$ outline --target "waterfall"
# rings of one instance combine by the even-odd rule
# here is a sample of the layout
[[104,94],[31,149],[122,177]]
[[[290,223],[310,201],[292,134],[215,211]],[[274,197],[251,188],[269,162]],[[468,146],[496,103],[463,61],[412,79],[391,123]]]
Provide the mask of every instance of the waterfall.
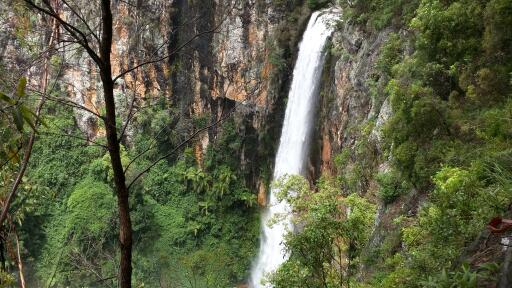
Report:
[[[330,11],[314,12],[302,37],[296,64],[294,68],[291,88],[289,92],[288,99],[279,147],[277,152],[273,177],[274,181],[286,175],[304,175],[305,163],[311,140],[311,135],[319,89],[319,85],[325,58],[324,46],[332,30],[327,22],[336,16]],[[266,287],[259,283],[268,272],[275,271],[288,257],[284,251],[283,238],[284,234],[292,228],[289,205],[283,201],[278,203],[273,189],[270,194],[270,199],[268,207],[262,214],[262,231],[259,254],[251,272],[250,286],[254,288]],[[285,220],[268,227],[267,222],[276,214],[287,215]]]

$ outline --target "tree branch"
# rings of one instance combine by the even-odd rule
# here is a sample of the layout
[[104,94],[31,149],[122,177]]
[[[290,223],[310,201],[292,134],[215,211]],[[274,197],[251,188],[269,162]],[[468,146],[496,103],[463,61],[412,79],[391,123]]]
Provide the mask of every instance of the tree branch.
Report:
[[91,30],[91,28],[87,21],[85,21],[84,17],[75,10],[66,0],[62,0],[62,1],[71,11],[73,13],[77,16],[77,18],[83,22],[88,30],[92,33],[91,34],[98,42],[99,44],[100,40],[99,38],[96,34],[92,28]]
[[90,56],[98,65],[102,65],[102,61],[96,52],[90,46],[86,35],[79,29],[62,19],[49,3],[47,1],[43,1],[46,5],[48,9],[42,7],[37,5],[34,1],[30,0],[24,0],[30,7],[57,20],[68,33],[70,33],[73,38],[77,40],[80,45],[85,49]]

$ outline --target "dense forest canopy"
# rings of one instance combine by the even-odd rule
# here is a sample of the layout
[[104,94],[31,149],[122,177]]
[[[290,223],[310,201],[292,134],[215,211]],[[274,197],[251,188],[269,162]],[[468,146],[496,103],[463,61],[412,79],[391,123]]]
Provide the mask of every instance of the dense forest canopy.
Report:
[[[344,0],[214,1],[6,0],[0,3],[0,163],[0,287],[246,287],[259,248],[262,212],[273,188],[279,200],[289,203],[295,228],[284,235],[287,260],[264,280],[273,287],[512,287],[509,219],[512,213],[512,0]],[[312,143],[304,175],[272,180],[273,166],[300,40],[312,12],[327,8],[338,13],[327,44]]]

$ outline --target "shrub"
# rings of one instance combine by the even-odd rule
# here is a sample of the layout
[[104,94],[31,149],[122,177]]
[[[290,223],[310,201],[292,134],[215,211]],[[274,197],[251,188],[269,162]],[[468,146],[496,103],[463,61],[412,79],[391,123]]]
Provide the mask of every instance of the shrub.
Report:
[[376,177],[376,179],[380,187],[379,191],[379,195],[385,204],[389,204],[395,201],[399,197],[405,193],[406,193],[409,187],[405,181],[401,179],[400,175],[396,171],[392,171],[383,173],[379,173]]
[[320,9],[324,7],[331,2],[328,0],[308,0],[308,7],[312,10],[316,10]]
[[332,179],[326,178],[320,179],[317,184],[318,191],[311,190],[307,181],[299,176],[294,176],[281,180],[277,185],[279,190],[278,199],[287,201],[291,206],[293,215],[295,215],[293,222],[302,228],[298,232],[289,231],[285,236],[285,248],[291,256],[277,271],[270,276],[270,281],[275,288],[286,287],[344,287],[350,280],[354,269],[359,262],[360,254],[364,249],[369,239],[377,207],[355,193],[344,198]]

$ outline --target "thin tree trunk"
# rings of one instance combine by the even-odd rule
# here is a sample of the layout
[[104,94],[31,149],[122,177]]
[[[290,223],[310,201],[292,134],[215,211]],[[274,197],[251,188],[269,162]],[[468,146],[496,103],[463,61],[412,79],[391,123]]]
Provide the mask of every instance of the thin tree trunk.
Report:
[[112,16],[110,0],[102,0],[102,20],[103,22],[100,55],[102,62],[100,69],[100,73],[103,86],[104,97],[106,112],[104,119],[107,141],[108,150],[111,160],[114,177],[114,181],[118,205],[119,221],[120,229],[119,234],[120,254],[119,286],[123,288],[130,288],[132,269],[131,263],[132,255],[132,229],[129,206],[129,195],[126,183],[124,171],[121,160],[120,153],[120,144],[117,136],[116,115],[116,111],[114,95],[114,83],[112,77],[111,60],[112,32]]
[[16,243],[17,259],[17,263],[19,272],[20,282],[20,288],[25,288],[25,281],[23,271],[23,264],[21,256],[20,246],[18,234],[15,228],[14,229],[15,239]]

